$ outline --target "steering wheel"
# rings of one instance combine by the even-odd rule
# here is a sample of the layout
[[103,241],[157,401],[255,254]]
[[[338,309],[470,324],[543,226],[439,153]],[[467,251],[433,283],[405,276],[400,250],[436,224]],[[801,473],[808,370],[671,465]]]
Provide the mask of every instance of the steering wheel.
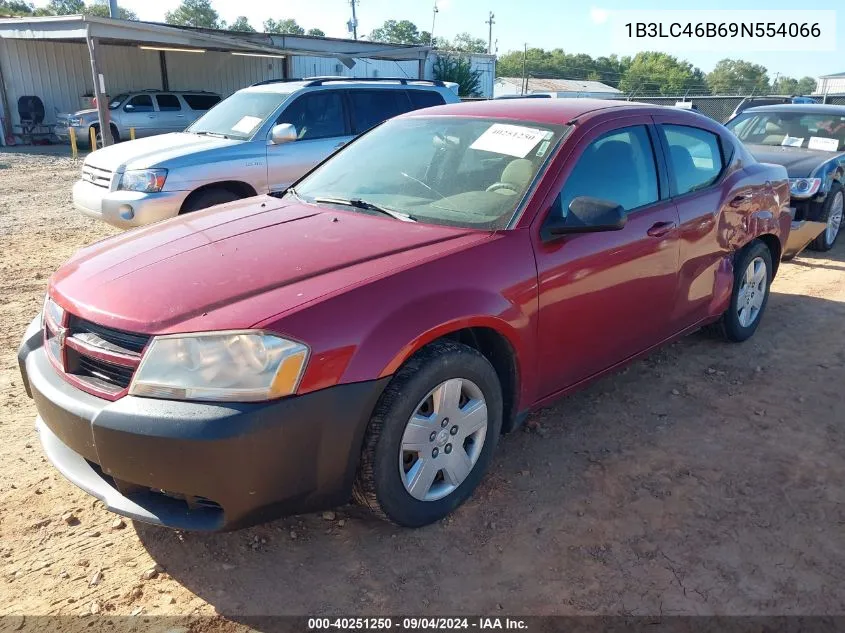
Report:
[[501,190],[509,190],[514,194],[518,194],[517,186],[512,183],[504,182],[496,182],[488,187],[486,190],[488,192],[495,192]]

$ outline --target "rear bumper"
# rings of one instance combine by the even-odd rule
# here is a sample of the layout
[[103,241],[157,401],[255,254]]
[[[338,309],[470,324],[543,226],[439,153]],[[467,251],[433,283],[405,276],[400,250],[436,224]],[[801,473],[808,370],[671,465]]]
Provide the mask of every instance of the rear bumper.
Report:
[[176,216],[190,191],[176,191],[153,193],[145,193],[129,191],[113,191],[80,179],[73,185],[73,202],[75,207],[83,213],[120,228],[130,228],[149,224]]
[[317,392],[266,403],[242,404],[217,404],[160,400],[128,396],[109,403],[69,385],[55,370],[42,347],[38,320],[31,323],[18,354],[23,378],[39,412],[36,425],[46,456],[67,479],[103,502],[108,509],[134,519],[180,529],[211,531],[236,529],[289,514],[335,506],[349,500],[365,429],[372,411],[388,379],[337,386]]

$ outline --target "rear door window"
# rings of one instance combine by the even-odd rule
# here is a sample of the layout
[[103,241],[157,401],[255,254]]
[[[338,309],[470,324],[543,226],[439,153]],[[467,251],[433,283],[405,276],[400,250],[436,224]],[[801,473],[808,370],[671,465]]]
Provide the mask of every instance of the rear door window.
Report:
[[181,105],[177,96],[172,94],[159,94],[155,96],[159,111],[181,111]]
[[221,100],[220,96],[209,94],[183,94],[182,96],[186,103],[192,110],[201,111],[208,110],[215,105]]
[[681,195],[707,187],[717,181],[724,167],[719,137],[715,134],[701,128],[663,124],[661,128],[664,134],[669,151],[669,158],[676,185],[676,194]]
[[[136,95],[129,100],[124,107],[124,110],[131,112],[154,112],[154,108],[152,98],[150,95],[145,94],[141,95]],[[130,109],[129,106],[133,106]]]
[[352,108],[353,129],[356,134],[360,134],[386,120],[412,109],[411,103],[405,90],[356,90],[348,90],[348,93]]
[[410,99],[413,110],[445,104],[445,100],[441,94],[432,90],[408,90],[407,93]]
[[277,120],[277,124],[289,123],[295,126],[299,140],[303,140],[338,137],[347,135],[343,101],[341,93],[337,91],[321,91],[305,94],[296,98],[283,112]]

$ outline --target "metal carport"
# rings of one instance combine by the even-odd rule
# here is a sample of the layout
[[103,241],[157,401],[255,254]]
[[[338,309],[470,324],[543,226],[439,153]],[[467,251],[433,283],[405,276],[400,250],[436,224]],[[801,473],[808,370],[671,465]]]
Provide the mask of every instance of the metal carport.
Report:
[[[406,66],[416,67],[413,76],[423,77],[429,48],[317,37],[222,31],[80,15],[0,19],[0,116],[3,120],[3,144],[15,119],[17,98],[27,94],[49,93],[55,96],[45,110],[77,109],[80,88],[93,89],[99,108],[101,129],[108,132],[106,100],[101,96],[112,90],[120,91],[160,87],[164,90],[179,89],[205,89],[196,82],[209,81],[223,96],[257,80],[291,77],[292,57],[335,58],[339,68],[352,68],[358,60],[382,60],[404,65],[403,73],[410,76]],[[173,74],[183,82],[192,81],[194,86],[172,85]]]

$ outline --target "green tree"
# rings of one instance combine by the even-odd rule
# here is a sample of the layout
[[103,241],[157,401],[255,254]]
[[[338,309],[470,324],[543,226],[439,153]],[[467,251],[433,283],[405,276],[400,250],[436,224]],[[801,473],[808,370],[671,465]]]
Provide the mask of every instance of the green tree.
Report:
[[398,44],[411,44],[415,45],[428,44],[432,36],[427,32],[420,33],[416,25],[408,20],[386,20],[382,26],[373,30],[369,35],[369,39],[373,41]]
[[19,0],[0,0],[0,15],[5,16],[28,16],[33,14],[35,10],[33,4]]
[[308,30],[306,34],[310,36],[322,37],[326,36],[325,32],[318,28],[312,28]]
[[248,20],[245,16],[238,16],[232,24],[228,26],[229,30],[245,32],[255,32],[256,30],[251,25]]
[[445,54],[439,54],[436,59],[433,68],[434,79],[458,83],[460,96],[469,97],[479,96],[481,91],[480,84],[481,73],[477,70],[472,70],[470,61],[464,57]]
[[466,31],[455,36],[454,40],[438,40],[437,44],[438,48],[451,51],[470,53],[486,53],[487,49],[487,44],[485,40],[481,38],[475,38]]
[[211,5],[210,0],[182,0],[181,4],[174,10],[165,13],[165,22],[174,25],[199,27],[210,28],[220,28],[221,24],[218,13]]
[[271,33],[282,34],[301,35],[305,35],[305,29],[300,26],[294,19],[282,19],[277,21],[271,18],[263,23],[264,32]]
[[85,6],[83,0],[50,0],[46,8],[52,15],[65,15],[82,14]]
[[[108,2],[108,0],[95,0],[90,4],[86,5],[83,10],[83,14],[101,17],[110,17],[110,12]],[[118,18],[126,20],[138,20],[137,13],[119,6],[118,9]]]
[[813,93],[816,89],[817,85],[817,81],[814,77],[806,76],[799,80],[796,90],[796,94],[804,95],[808,95]]
[[634,57],[619,82],[619,89],[630,94],[638,94],[658,92],[662,95],[676,95],[690,90],[701,91],[706,89],[703,72],[688,62],[662,52],[641,52]]
[[767,69],[761,65],[738,59],[726,59],[718,62],[714,68],[707,76],[706,80],[711,91],[715,94],[731,94],[766,93],[770,91],[769,79]]
[[[593,58],[585,54],[569,54],[561,49],[548,50],[533,48],[527,51],[526,62],[526,71],[531,76],[548,78],[585,79],[596,80],[617,88],[622,77],[631,64],[631,58],[614,56]],[[518,77],[522,75],[523,65],[523,51],[513,51],[501,56],[497,63],[497,75],[507,77]]]

